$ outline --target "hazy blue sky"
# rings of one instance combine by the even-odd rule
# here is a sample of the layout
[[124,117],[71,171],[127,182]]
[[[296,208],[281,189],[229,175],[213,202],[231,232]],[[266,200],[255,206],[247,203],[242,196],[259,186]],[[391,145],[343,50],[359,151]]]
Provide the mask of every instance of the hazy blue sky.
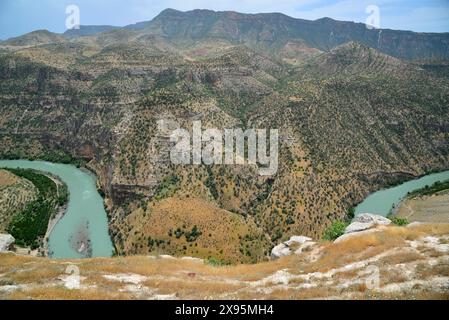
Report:
[[65,22],[66,18],[65,9],[67,5],[74,4],[79,5],[81,16],[81,24],[104,24],[121,26],[141,21],[150,20],[165,8],[172,8],[185,11],[197,8],[219,10],[233,10],[247,13],[268,12],[281,12],[294,17],[308,19],[317,19],[325,16],[340,20],[365,22],[368,15],[365,11],[368,5],[377,5],[380,10],[380,24],[381,28],[387,28],[428,32],[449,32],[449,0],[312,0],[168,0],[162,1],[156,0],[12,0],[0,0],[0,39],[5,39],[39,29],[47,29],[54,32],[65,32]]

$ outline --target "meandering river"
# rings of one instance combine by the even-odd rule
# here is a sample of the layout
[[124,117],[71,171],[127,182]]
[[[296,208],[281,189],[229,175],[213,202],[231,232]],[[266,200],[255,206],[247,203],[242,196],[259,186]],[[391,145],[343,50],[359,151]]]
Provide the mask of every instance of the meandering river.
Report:
[[40,161],[14,160],[0,160],[0,167],[33,169],[51,173],[57,176],[67,185],[69,193],[69,200],[66,213],[55,226],[52,231],[49,238],[49,250],[51,258],[80,258],[89,256],[94,257],[108,257],[112,255],[113,251],[113,247],[108,230],[108,226],[107,215],[104,208],[103,201],[96,188],[96,179],[94,175],[79,169],[72,165],[58,164]]
[[408,192],[423,188],[427,185],[430,186],[438,181],[444,181],[449,179],[449,171],[430,174],[414,180],[408,181],[397,186],[378,191],[370,195],[361,203],[355,208],[355,215],[363,213],[371,213],[386,216],[390,213],[391,209],[399,204],[403,198],[407,196]]
[[[103,200],[97,191],[95,181],[95,176],[79,169],[72,165],[58,164],[40,161],[14,160],[0,160],[0,167],[34,169],[51,173],[57,176],[67,185],[70,194],[66,213],[59,221],[53,229],[49,238],[49,248],[50,256],[54,258],[80,258],[88,256],[97,257],[110,257],[113,252],[113,246],[109,234],[107,216],[103,204]],[[408,193],[439,181],[449,180],[449,171],[428,175],[387,189],[381,190],[372,194],[356,207],[355,215],[367,212],[385,216],[389,214],[392,208],[398,204]]]

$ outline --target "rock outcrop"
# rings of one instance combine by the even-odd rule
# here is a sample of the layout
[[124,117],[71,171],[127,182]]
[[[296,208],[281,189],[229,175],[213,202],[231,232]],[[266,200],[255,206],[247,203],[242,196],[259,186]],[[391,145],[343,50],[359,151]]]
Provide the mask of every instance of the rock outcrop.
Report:
[[305,249],[315,244],[311,238],[303,236],[292,236],[289,240],[282,243],[274,247],[271,252],[271,259],[277,259],[281,257],[290,255],[294,253],[299,254]]
[[6,252],[12,249],[11,248],[11,247],[15,241],[14,237],[8,234],[0,234],[0,252]]
[[366,230],[378,225],[389,225],[392,221],[382,216],[377,215],[368,213],[363,213],[354,218],[352,222],[345,230],[345,234]]
[[345,229],[345,233],[334,241],[337,243],[351,237],[354,235],[358,235],[362,233],[369,233],[374,231],[378,227],[389,225],[392,221],[382,216],[377,215],[368,213],[363,213],[354,218],[351,224]]

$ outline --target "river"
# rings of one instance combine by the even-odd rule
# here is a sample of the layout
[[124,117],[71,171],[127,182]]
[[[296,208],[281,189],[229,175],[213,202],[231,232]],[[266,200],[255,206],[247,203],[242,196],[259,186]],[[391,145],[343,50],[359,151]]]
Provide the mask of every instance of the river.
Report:
[[426,185],[430,186],[438,181],[444,181],[449,179],[449,171],[430,174],[414,180],[408,181],[394,187],[378,191],[370,195],[361,203],[355,208],[355,215],[363,213],[371,213],[386,216],[389,214],[393,206],[397,206],[404,197],[406,197],[409,192],[425,187]]
[[70,258],[97,257],[110,257],[113,252],[113,246],[109,235],[107,215],[104,206],[103,201],[96,188],[96,179],[94,175],[79,169],[72,165],[58,164],[40,161],[14,160],[0,160],[0,167],[33,169],[51,173],[57,176],[67,185],[69,193],[69,200],[66,213],[55,226],[52,231],[49,238],[49,248],[50,256],[57,259]]
[[[70,195],[66,213],[53,229],[49,238],[49,250],[51,258],[80,258],[88,256],[97,257],[110,257],[113,252],[113,246],[109,234],[107,216],[103,204],[103,200],[97,191],[95,181],[95,176],[79,169],[72,165],[58,164],[40,161],[14,160],[0,160],[0,167],[36,169],[42,171],[51,173],[57,176],[67,185]],[[449,170],[438,173],[430,174],[420,178],[406,182],[394,187],[378,191],[370,195],[356,207],[355,214],[372,213],[387,216],[393,207],[397,205],[408,193],[439,181],[449,180]]]

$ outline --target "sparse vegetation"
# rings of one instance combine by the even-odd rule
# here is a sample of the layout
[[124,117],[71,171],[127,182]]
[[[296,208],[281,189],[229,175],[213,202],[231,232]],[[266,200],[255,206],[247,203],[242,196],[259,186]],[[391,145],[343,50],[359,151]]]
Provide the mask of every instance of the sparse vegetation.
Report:
[[[190,259],[178,259],[158,257],[138,256],[78,260],[77,265],[82,271],[81,289],[77,290],[68,290],[61,279],[66,269],[66,262],[22,256],[11,254],[0,254],[0,265],[3,283],[18,286],[0,292],[0,299],[154,299],[161,297],[185,299],[316,299],[329,297],[355,300],[364,299],[448,299],[448,293],[441,280],[449,276],[447,265],[448,252],[444,250],[436,251],[437,245],[425,241],[428,236],[439,240],[440,244],[448,240],[449,224],[428,224],[421,226],[403,228],[392,226],[382,231],[352,238],[338,244],[326,242],[317,244],[319,250],[314,250],[272,261],[251,265],[228,265],[223,261],[212,258],[201,261]],[[371,288],[367,286],[374,267],[378,270],[380,277],[379,287]],[[411,247],[411,239],[417,246]]]
[[324,241],[325,240],[332,241],[344,234],[345,229],[349,224],[349,222],[341,221],[334,221],[329,227],[325,229],[323,236]]
[[[145,31],[120,29],[86,37],[68,39],[48,32],[38,32],[0,44],[0,101],[2,117],[0,123],[0,158],[27,158],[79,164],[75,156],[86,160],[97,173],[109,212],[111,235],[120,255],[158,253],[212,257],[229,262],[256,262],[264,260],[270,247],[276,242],[297,234],[319,238],[332,221],[343,221],[352,217],[350,208],[371,192],[424,173],[449,167],[447,145],[449,86],[446,63],[435,61],[422,63],[404,60],[447,54],[431,45],[416,45],[410,50],[404,50],[413,34],[389,32],[382,35],[382,46],[377,47],[370,36],[360,38],[350,23],[341,31],[344,36],[328,38],[336,24],[330,20],[307,23],[308,28],[296,28],[302,22],[265,15],[255,20],[238,14],[239,24],[226,15],[191,12],[175,26],[170,12],[160,17],[154,38],[151,33],[151,22]],[[189,130],[194,119],[201,120],[204,128],[280,128],[279,169],[273,177],[259,177],[255,165],[241,166],[216,165],[181,166],[171,165],[167,151],[171,144],[168,132],[158,130],[158,121],[167,120]],[[339,234],[336,228],[327,232],[330,239]],[[211,215],[220,208],[223,217]],[[193,201],[201,201],[197,208],[191,208]],[[205,218],[209,224],[201,223],[197,216]],[[277,36],[266,42],[270,33]],[[190,234],[196,224],[198,231]],[[433,39],[446,37],[432,35]],[[232,227],[220,226],[229,223]]]
[[447,181],[442,181],[444,182],[438,181],[434,183],[434,184],[430,186],[426,186],[423,188],[409,192],[407,196],[410,198],[414,197],[431,195],[441,191],[448,190],[449,190],[449,180]]
[[398,217],[388,217],[391,219],[392,223],[398,226],[405,226],[409,223],[407,219]]

